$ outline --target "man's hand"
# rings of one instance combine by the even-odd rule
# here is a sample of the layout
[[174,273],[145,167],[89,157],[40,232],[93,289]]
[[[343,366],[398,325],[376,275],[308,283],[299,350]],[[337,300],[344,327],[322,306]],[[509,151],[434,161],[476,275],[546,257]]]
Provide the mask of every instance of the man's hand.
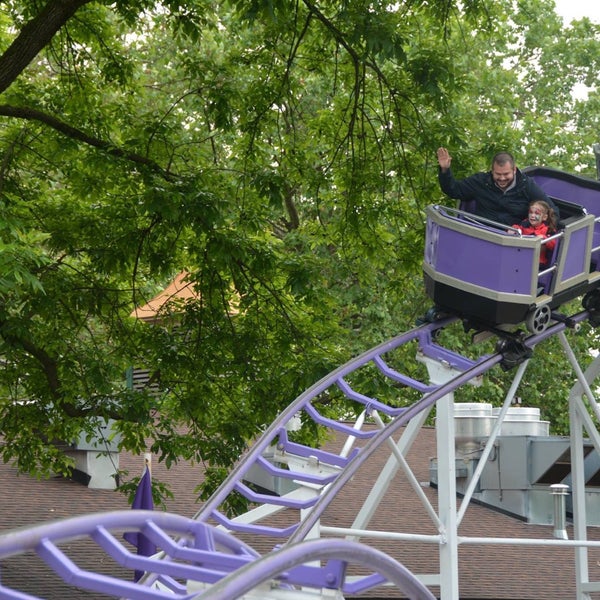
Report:
[[446,148],[440,147],[437,151],[437,156],[439,165],[442,171],[447,171],[450,167],[452,159],[448,152]]

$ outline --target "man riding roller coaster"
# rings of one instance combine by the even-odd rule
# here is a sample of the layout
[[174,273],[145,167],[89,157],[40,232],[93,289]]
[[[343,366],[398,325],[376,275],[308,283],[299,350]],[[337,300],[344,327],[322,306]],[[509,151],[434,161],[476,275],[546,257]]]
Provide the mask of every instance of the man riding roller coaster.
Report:
[[[505,151],[494,155],[490,171],[477,173],[460,180],[455,179],[450,168],[452,159],[446,148],[440,147],[437,152],[439,167],[439,183],[442,191],[450,197],[469,204],[468,208],[461,204],[462,208],[475,215],[511,228],[516,223],[520,223],[527,218],[530,203],[534,200],[542,200],[553,209],[558,221],[559,213],[555,204],[533,179],[522,173],[516,166],[513,156]],[[435,320],[440,311],[437,306],[428,311],[424,316],[417,319],[417,325]]]
[[474,214],[481,217],[510,226],[521,221],[527,217],[530,202],[536,199],[545,200],[559,218],[559,211],[555,204],[539,186],[516,167],[514,157],[507,152],[500,152],[493,157],[491,171],[476,173],[462,180],[455,179],[450,168],[452,159],[446,148],[441,147],[437,151],[439,167],[438,179],[442,191],[450,197],[462,201],[473,201],[475,205]]

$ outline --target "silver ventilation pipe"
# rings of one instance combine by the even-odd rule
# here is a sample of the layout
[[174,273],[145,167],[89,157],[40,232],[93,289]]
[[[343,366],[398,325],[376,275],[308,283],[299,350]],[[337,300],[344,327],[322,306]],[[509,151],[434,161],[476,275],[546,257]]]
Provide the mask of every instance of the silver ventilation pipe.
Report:
[[565,484],[554,484],[549,486],[554,499],[554,536],[555,538],[567,540],[568,536],[566,530],[566,497],[569,492],[569,486]]

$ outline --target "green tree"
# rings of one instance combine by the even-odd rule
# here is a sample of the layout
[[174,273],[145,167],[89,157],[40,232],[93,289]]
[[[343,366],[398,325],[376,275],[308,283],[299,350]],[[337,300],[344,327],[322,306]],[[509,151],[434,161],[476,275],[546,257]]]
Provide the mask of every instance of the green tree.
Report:
[[[498,147],[513,147],[523,160],[590,172],[594,160],[584,147],[594,141],[596,91],[585,101],[573,99],[569,91],[578,82],[593,84],[598,52],[597,28],[585,20],[566,31],[560,28],[550,0],[518,3],[405,0],[397,4],[360,2],[133,2],[64,2],[7,2],[0,18],[0,189],[2,277],[0,281],[0,426],[3,460],[15,460],[22,470],[43,475],[68,468],[52,441],[72,439],[81,431],[93,434],[98,418],[114,418],[125,448],[142,451],[148,444],[168,464],[181,458],[204,462],[211,482],[235,460],[246,444],[301,391],[349,357],[412,325],[425,306],[420,276],[425,205],[443,199],[436,182],[435,148],[442,143],[454,148],[458,172],[484,168]],[[177,306],[178,318],[151,327],[132,318],[131,312],[186,268],[199,299]],[[149,369],[160,386],[160,396],[131,391],[123,375],[131,364]]]

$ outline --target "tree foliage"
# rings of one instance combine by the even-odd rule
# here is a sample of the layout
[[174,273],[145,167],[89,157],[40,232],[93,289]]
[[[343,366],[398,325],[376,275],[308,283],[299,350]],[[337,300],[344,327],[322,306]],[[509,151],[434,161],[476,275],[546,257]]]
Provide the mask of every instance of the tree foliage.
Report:
[[[198,461],[218,473],[230,466],[246,445],[297,394],[350,356],[412,325],[425,306],[420,281],[424,209],[431,201],[444,201],[436,182],[435,148],[442,143],[452,148],[458,174],[485,168],[494,151],[509,147],[524,161],[594,174],[591,149],[598,126],[596,76],[600,54],[597,26],[584,19],[566,30],[552,11],[552,0],[499,1],[405,0],[400,3],[262,0],[110,3],[66,0],[47,2],[10,1],[0,16],[0,261],[3,267],[0,282],[0,430],[4,441],[0,453],[23,470],[42,475],[67,469],[67,461],[52,442],[72,439],[83,431],[93,436],[100,419],[113,419],[123,447],[140,452],[148,447],[169,464],[182,458]],[[131,318],[131,313],[186,268],[198,298],[177,307],[176,327],[168,317],[155,326]],[[149,369],[162,394],[132,392],[124,374],[133,365]],[[585,100],[572,95],[579,83],[593,88]],[[500,389],[501,373],[489,383]]]

